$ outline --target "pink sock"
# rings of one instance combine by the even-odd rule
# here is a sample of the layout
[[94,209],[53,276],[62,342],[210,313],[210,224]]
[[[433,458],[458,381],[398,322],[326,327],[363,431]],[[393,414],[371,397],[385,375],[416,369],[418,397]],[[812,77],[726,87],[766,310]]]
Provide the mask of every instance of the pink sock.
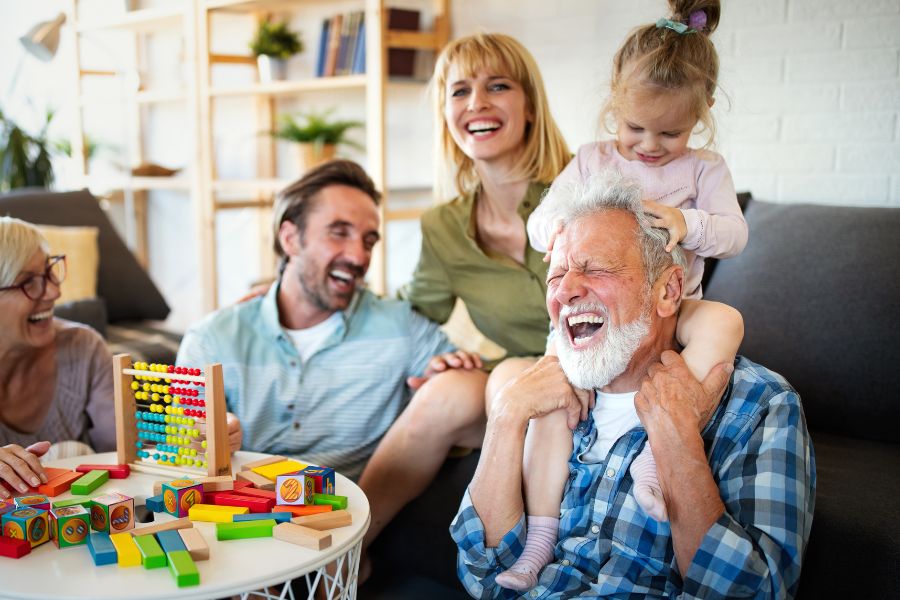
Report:
[[498,585],[513,590],[525,590],[535,587],[540,570],[553,559],[555,546],[558,538],[559,519],[555,517],[527,516],[526,541],[522,554],[510,568],[497,576],[495,580]]
[[629,470],[633,480],[633,492],[636,500],[647,515],[659,522],[668,522],[667,509],[660,485],[659,485],[655,460],[649,445],[645,445],[645,447],[632,463]]

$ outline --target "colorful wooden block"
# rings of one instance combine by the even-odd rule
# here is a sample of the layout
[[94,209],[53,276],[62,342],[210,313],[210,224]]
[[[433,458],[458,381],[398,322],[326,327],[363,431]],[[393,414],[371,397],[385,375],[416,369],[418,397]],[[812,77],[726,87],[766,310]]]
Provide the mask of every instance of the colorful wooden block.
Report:
[[237,489],[233,492],[238,495],[255,497],[273,500],[276,501],[277,496],[274,490],[259,489],[254,487],[246,487],[242,489]]
[[220,506],[216,505],[196,504],[189,510],[189,517],[191,521],[200,521],[221,523],[224,522],[232,522],[233,515],[249,513],[249,509],[244,507]]
[[274,490],[275,486],[275,482],[267,478],[252,471],[247,470],[238,473],[236,477],[238,481],[248,483],[254,486],[258,489],[265,490]]
[[81,505],[67,506],[50,510],[50,538],[58,548],[62,548],[83,545],[87,543],[87,538],[90,532],[90,512]]
[[269,512],[267,513],[251,513],[233,516],[233,522],[237,522],[258,520],[273,519],[277,522],[287,522],[291,521],[292,517],[291,513],[285,512]]
[[142,559],[142,563],[146,569],[151,569],[165,567],[168,561],[166,555],[153,535],[142,535],[133,537],[134,542],[141,554]]
[[49,541],[49,524],[48,511],[34,508],[23,508],[8,513],[2,516],[3,535],[10,538],[27,540],[34,547]]
[[109,479],[109,472],[104,470],[94,470],[85,474],[71,484],[70,490],[73,495],[85,495],[90,494]]
[[276,479],[276,502],[280,505],[295,505],[312,504],[312,495],[314,491],[315,482],[298,473],[293,474],[279,475]]
[[273,536],[274,538],[315,550],[321,550],[330,546],[332,541],[331,533],[320,531],[292,523],[280,523],[273,530]]
[[18,539],[2,536],[4,537],[0,537],[0,556],[11,558],[20,558],[30,553],[32,547],[28,540]]
[[159,495],[148,497],[145,502],[146,507],[151,511],[155,513],[159,513],[166,512],[163,497],[160,493]]
[[231,476],[224,476],[207,477],[199,479],[199,481],[203,487],[203,492],[230,491],[234,489],[234,481]]
[[50,510],[51,506],[50,500],[46,495],[40,494],[34,494],[32,495],[21,496],[14,498],[14,501],[17,509],[28,508],[36,508],[46,510]]
[[312,479],[315,484],[314,492],[318,494],[326,494],[331,495],[335,493],[335,472],[333,468],[310,465],[301,471],[300,474]]
[[178,587],[183,587],[199,585],[200,581],[199,573],[194,562],[189,553],[185,550],[168,553],[169,569],[176,581]]
[[247,488],[253,488],[253,484],[248,481],[235,478],[233,484],[234,486],[233,491],[237,492]]
[[193,561],[208,560],[210,551],[208,545],[198,528],[177,530],[180,536]]
[[105,531],[111,534],[127,531],[134,527],[134,499],[118,492],[115,492],[93,498],[90,511],[92,528],[96,531]]
[[190,509],[196,504],[202,503],[202,495],[203,491],[202,486],[198,481],[190,479],[181,479],[162,484],[162,493],[166,511],[170,514],[176,517],[181,517],[188,516]]
[[82,474],[74,471],[70,471],[52,479],[49,479],[47,483],[38,486],[38,492],[50,497],[55,497],[69,490],[72,484],[82,476]]
[[275,500],[240,495],[219,493],[215,496],[214,504],[222,506],[231,506],[244,507],[248,508],[250,512],[257,513],[266,513],[271,511],[275,504]]
[[350,512],[346,510],[338,510],[334,511],[291,518],[292,523],[318,530],[325,530],[352,525],[352,516]]
[[124,567],[140,566],[142,562],[141,554],[130,533],[126,532],[122,533],[114,533],[109,536],[111,542],[115,548],[117,555],[117,560],[119,567],[126,568]]
[[276,505],[272,510],[272,512],[288,512],[295,516],[302,516],[330,512],[333,510],[332,505]]
[[126,464],[112,465],[90,464],[83,464],[76,467],[75,471],[81,473],[86,473],[95,470],[106,470],[109,474],[109,478],[114,479],[122,479],[127,478],[130,474],[130,467]]
[[283,462],[287,460],[287,458],[283,456],[273,455],[256,461],[252,461],[245,464],[240,468],[243,470],[252,470],[256,468],[272,464]]
[[250,470],[274,482],[279,475],[284,475],[290,473],[295,473],[309,466],[291,459],[279,462],[253,468]]
[[160,545],[166,554],[169,554],[173,552],[187,550],[187,548],[180,533],[181,530],[168,530],[164,531],[160,531],[155,535]]
[[0,518],[3,515],[18,509],[13,498],[9,499],[0,499]]
[[277,525],[276,521],[272,519],[267,519],[258,521],[232,522],[224,522],[216,524],[216,536],[219,541],[265,537],[271,537],[273,528]]
[[92,503],[92,498],[89,496],[80,496],[64,500],[52,502],[52,509],[78,505],[90,510]]
[[100,566],[117,563],[117,553],[108,533],[100,532],[90,534],[87,539],[87,544],[93,559],[95,566]]
[[163,531],[180,529],[193,527],[193,523],[186,517],[183,518],[155,523],[137,528],[131,530],[132,535],[137,535],[154,534]]
[[334,510],[343,510],[347,508],[348,504],[348,500],[346,496],[323,494],[316,493],[313,498],[313,504],[318,505],[331,505]]

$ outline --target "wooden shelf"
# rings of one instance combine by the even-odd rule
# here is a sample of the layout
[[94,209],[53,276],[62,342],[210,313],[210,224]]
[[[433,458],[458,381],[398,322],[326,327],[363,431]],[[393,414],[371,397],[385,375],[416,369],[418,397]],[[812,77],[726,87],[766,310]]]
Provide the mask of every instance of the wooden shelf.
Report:
[[217,180],[212,181],[212,189],[216,192],[254,193],[259,192],[276,192],[286,187],[293,181],[288,180],[269,178],[267,179]]
[[181,102],[187,100],[187,94],[180,90],[144,90],[136,93],[130,96],[126,96],[113,94],[102,94],[94,93],[82,95],[80,101],[82,106],[87,106],[99,104],[118,104],[132,100],[138,104],[144,105]]
[[128,189],[139,191],[163,190],[186,191],[191,191],[191,181],[184,177],[128,177],[124,176],[96,177],[87,176],[83,182],[90,190],[124,190]]
[[366,75],[361,75],[342,76],[313,78],[302,80],[290,80],[248,85],[249,86],[210,88],[210,96],[215,97],[244,96],[272,96],[321,91],[332,91],[346,89],[363,89],[366,85]]
[[79,22],[77,28],[78,33],[109,29],[126,29],[134,31],[146,32],[170,27],[180,22],[184,13],[184,7],[161,7],[159,8],[150,8],[131,11],[125,14],[95,21]]
[[206,0],[200,4],[202,8],[208,11],[252,12],[266,9],[289,8],[296,8],[298,3],[296,0]]

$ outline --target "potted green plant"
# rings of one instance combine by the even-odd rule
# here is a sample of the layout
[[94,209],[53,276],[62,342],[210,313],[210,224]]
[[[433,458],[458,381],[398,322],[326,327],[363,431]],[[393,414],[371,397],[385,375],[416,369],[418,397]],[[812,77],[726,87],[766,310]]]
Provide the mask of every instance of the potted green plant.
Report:
[[268,20],[260,21],[258,29],[249,47],[257,57],[260,81],[264,83],[284,79],[286,75],[286,63],[287,59],[303,50],[303,44],[297,33],[289,29],[287,21],[275,22]]
[[322,112],[307,111],[296,115],[285,114],[279,115],[279,127],[270,134],[277,138],[298,143],[300,148],[302,168],[308,169],[334,158],[337,146],[342,144],[361,150],[366,150],[361,144],[347,137],[347,132],[353,129],[364,127],[361,121],[329,119],[334,109]]
[[47,136],[47,130],[54,116],[52,111],[47,112],[45,123],[37,135],[28,134],[17,124],[0,112],[0,191],[7,191],[15,188],[35,186],[40,187],[49,187],[54,178],[51,156],[51,144]]

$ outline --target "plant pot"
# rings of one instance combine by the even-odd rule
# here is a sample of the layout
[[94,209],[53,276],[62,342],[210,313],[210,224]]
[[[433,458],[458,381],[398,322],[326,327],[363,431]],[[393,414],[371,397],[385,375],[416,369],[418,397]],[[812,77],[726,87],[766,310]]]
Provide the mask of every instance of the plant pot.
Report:
[[266,55],[259,55],[257,58],[259,77],[260,83],[269,83],[286,79],[287,67],[287,61]]
[[319,165],[335,158],[336,152],[336,145],[332,144],[318,145],[314,143],[298,143],[300,150],[301,172],[311,169]]

